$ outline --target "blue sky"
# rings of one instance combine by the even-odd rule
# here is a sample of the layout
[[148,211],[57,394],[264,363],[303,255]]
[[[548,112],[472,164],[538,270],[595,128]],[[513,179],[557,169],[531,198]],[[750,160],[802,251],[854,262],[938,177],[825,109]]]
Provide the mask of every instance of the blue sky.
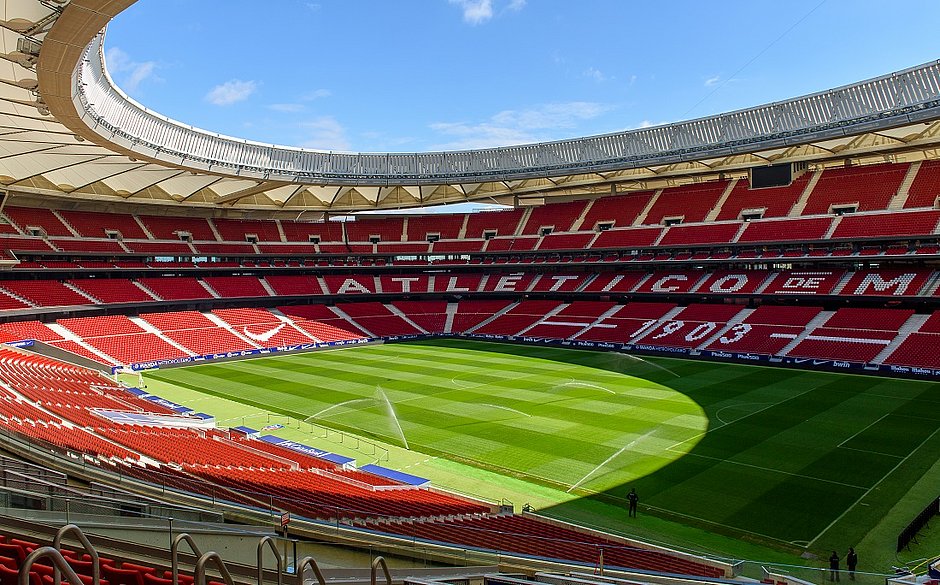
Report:
[[576,137],[698,117],[814,92],[940,58],[940,3],[933,0],[885,3],[864,0],[632,2],[628,0],[268,0],[140,0],[111,24],[106,45],[109,66],[117,83],[133,97],[157,112],[199,127],[257,141],[329,150],[402,152],[485,147]]

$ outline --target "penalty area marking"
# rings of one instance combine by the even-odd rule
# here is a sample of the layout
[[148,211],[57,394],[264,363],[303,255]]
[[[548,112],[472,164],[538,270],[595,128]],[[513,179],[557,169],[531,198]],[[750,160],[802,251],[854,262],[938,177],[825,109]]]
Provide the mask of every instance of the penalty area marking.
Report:
[[940,427],[929,435],[916,447],[912,450],[891,469],[869,488],[851,505],[810,541],[807,548],[815,543],[829,530],[852,510],[879,485],[890,476],[916,452],[939,432],[940,432]]
[[[686,443],[704,436],[711,432],[736,423],[774,407],[799,398],[818,389],[818,385],[778,402],[764,403],[768,405],[763,408],[758,409],[731,422],[712,427],[700,433],[667,447],[666,450],[673,450],[677,447]],[[740,403],[743,404],[754,404],[752,403]],[[717,417],[717,411],[715,416]]]

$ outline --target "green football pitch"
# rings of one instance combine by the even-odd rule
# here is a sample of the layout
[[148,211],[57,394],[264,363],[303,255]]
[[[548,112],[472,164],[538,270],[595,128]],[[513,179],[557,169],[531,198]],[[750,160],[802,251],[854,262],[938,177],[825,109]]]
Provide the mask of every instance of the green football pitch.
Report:
[[[444,487],[496,497],[529,498],[547,513],[569,518],[604,503],[618,505],[632,486],[641,494],[641,511],[662,520],[766,544],[815,549],[859,542],[940,458],[940,394],[936,383],[674,359],[451,339],[377,345],[155,371],[146,375],[152,391],[237,424],[259,428],[278,416],[289,417],[300,430],[305,422],[367,437],[388,447],[388,466],[429,477]],[[290,422],[279,434],[295,439]],[[313,446],[332,449],[311,435]]]

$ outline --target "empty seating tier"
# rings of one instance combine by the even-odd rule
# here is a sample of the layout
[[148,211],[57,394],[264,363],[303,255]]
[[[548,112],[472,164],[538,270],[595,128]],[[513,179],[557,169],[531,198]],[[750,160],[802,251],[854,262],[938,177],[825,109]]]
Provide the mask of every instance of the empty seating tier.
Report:
[[61,210],[60,214],[65,221],[83,237],[99,238],[108,237],[109,233],[119,233],[123,238],[140,239],[147,239],[147,236],[131,215],[95,212],[89,211],[77,211]]
[[51,280],[19,280],[17,281],[0,281],[0,287],[11,293],[36,305],[49,307],[58,306],[68,306],[92,304],[92,300],[82,295],[60,282]]
[[905,203],[905,208],[935,208],[938,197],[940,197],[940,161],[934,160],[923,162],[917,174],[908,191],[908,197]]
[[355,221],[345,222],[344,227],[346,234],[346,240],[352,242],[367,242],[376,237],[383,242],[398,242],[402,241],[404,225],[402,217],[387,217],[389,218],[371,219],[365,219],[359,218]]
[[69,284],[83,291],[103,303],[138,303],[155,301],[154,297],[149,294],[129,280],[117,278],[87,278],[70,280]]
[[200,241],[210,241],[217,240],[206,218],[163,216],[154,216],[140,215],[140,219],[154,238],[161,240],[179,240],[185,237]]
[[31,228],[37,228],[49,236],[57,236],[70,237],[74,235],[59,219],[51,210],[43,208],[29,208],[10,206],[5,206],[2,211],[12,222],[18,226],[23,233],[30,233]]
[[921,211],[915,212],[857,215],[851,214],[843,216],[831,236],[832,239],[859,239],[877,237],[923,236],[936,233],[937,224],[940,219],[940,211]]
[[811,215],[831,213],[839,206],[854,206],[860,211],[871,211],[887,209],[889,202],[897,193],[909,167],[906,163],[895,165],[874,165],[862,167],[826,169],[815,186],[801,215]]
[[591,207],[585,215],[581,225],[581,230],[594,230],[598,228],[598,224],[608,224],[620,228],[631,226],[653,196],[653,192],[647,191],[601,198],[594,201]]
[[221,218],[211,220],[224,241],[243,242],[252,236],[256,241],[275,242],[281,241],[279,230],[275,221],[265,220],[245,220]]
[[148,289],[156,294],[161,300],[182,300],[209,299],[213,297],[206,288],[201,285],[197,279],[190,277],[150,277],[148,278],[141,278],[137,281]]
[[501,236],[512,236],[516,234],[516,231],[523,214],[523,210],[518,209],[514,210],[493,212],[494,211],[470,214],[467,220],[465,238],[482,238],[487,233],[492,233]]
[[678,219],[685,223],[703,222],[707,215],[716,205],[722,194],[728,186],[728,181],[718,181],[710,183],[696,184],[664,189],[651,207],[643,223],[648,224],[660,224],[669,219]]
[[556,203],[532,208],[530,215],[520,233],[524,235],[540,235],[543,229],[547,228],[555,232],[564,232],[571,231],[572,225],[584,210],[586,205],[586,201],[571,201],[573,202]]
[[763,218],[782,217],[787,215],[805,190],[813,173],[805,173],[789,185],[784,187],[750,189],[749,180],[745,178],[739,180],[723,204],[721,210],[716,219],[720,221],[740,219],[746,213],[759,213]]
[[407,239],[411,241],[426,241],[430,235],[435,235],[438,239],[451,240],[458,239],[467,217],[465,214],[433,214],[429,215],[408,215],[407,232]]
[[237,297],[257,297],[270,296],[258,278],[253,276],[213,276],[202,279],[206,283],[222,297],[226,298]]

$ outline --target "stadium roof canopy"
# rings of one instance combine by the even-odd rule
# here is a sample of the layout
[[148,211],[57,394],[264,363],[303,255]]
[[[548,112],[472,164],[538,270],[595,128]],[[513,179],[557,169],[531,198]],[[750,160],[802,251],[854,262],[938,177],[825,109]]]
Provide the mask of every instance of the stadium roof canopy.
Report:
[[535,203],[548,199],[592,196],[708,179],[771,163],[861,160],[898,160],[904,157],[934,158],[940,139],[940,61],[823,92],[715,116],[644,129],[553,142],[477,150],[415,153],[341,153],[263,144],[216,134],[168,119],[133,101],[113,83],[105,67],[102,48],[104,26],[136,0],[5,0],[0,20],[3,59],[0,69],[0,183],[10,192],[82,201],[152,204],[168,207],[255,211],[346,211],[402,208],[468,201]]

